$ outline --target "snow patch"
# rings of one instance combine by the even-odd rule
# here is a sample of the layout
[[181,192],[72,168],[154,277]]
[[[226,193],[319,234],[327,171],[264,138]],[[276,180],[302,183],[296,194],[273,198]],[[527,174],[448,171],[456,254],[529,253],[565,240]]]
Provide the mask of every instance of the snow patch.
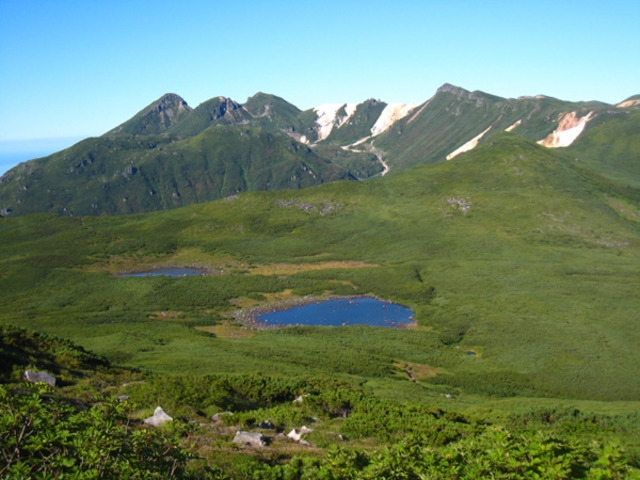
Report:
[[630,100],[624,101],[616,105],[617,108],[629,108],[638,105],[640,105],[640,99],[635,99],[637,100]]
[[317,115],[316,122],[318,129],[318,137],[317,141],[319,142],[327,138],[331,132],[335,124],[337,111],[344,105],[342,104],[323,104],[313,109]]
[[396,103],[394,104],[388,104],[385,108],[376,122],[371,129],[372,137],[382,133],[392,126],[396,122],[409,114],[416,108],[417,104],[413,103],[407,104]]
[[507,132],[510,132],[516,128],[520,125],[521,125],[522,121],[523,120],[519,120],[504,130]]
[[[347,104],[323,104],[313,109],[317,115],[316,122],[318,130],[318,137],[317,142],[327,139],[334,127],[338,128],[340,127],[349,120],[357,108],[358,104],[349,103]],[[343,107],[344,107],[346,114],[345,116],[338,116],[337,113]]]
[[537,142],[539,144],[548,148],[555,148],[568,147],[575,141],[585,128],[587,122],[592,118],[593,111],[580,118],[577,117],[577,113],[573,112],[562,114],[559,118],[559,124],[557,128],[545,138]]
[[344,105],[346,114],[347,115],[343,117],[338,119],[337,127],[339,128],[349,120],[357,109],[358,104],[352,103],[348,103]]
[[446,160],[450,160],[459,155],[463,153],[471,150],[475,148],[478,144],[480,139],[490,130],[491,130],[492,126],[489,126],[488,128],[472,139],[452,152],[448,156],[447,154]]
[[362,138],[351,144],[344,146],[342,146],[343,149],[348,150],[352,147],[358,146],[372,138],[372,136],[368,136],[363,138]]

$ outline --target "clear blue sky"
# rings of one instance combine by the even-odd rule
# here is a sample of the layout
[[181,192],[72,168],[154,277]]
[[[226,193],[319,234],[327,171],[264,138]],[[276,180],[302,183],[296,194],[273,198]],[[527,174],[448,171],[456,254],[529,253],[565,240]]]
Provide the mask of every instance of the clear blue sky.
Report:
[[601,100],[613,104],[640,91],[640,1],[457,1],[402,0],[276,1],[229,0],[191,1],[0,0],[0,142],[11,140],[97,136],[119,124],[166,92],[179,93],[192,107],[214,96],[227,96],[242,102],[258,91],[276,94],[304,109],[328,102],[358,102],[371,97],[390,102],[424,102],[445,82],[506,97],[543,94],[569,100]]

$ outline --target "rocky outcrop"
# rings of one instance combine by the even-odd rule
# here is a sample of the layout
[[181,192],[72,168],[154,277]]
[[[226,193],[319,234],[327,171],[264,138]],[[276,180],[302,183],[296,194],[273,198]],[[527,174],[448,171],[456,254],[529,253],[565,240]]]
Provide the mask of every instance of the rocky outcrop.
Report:
[[174,419],[163,411],[164,410],[159,406],[154,410],[154,415],[143,420],[143,423],[156,427],[162,426],[165,423]]
[[254,433],[243,431],[237,431],[233,441],[235,443],[252,447],[264,447],[268,445],[268,439],[263,435],[259,433]]
[[44,383],[49,385],[53,388],[56,384],[56,378],[52,375],[46,372],[40,371],[42,372],[36,372],[32,370],[26,370],[24,373],[24,377],[25,381],[33,383]]

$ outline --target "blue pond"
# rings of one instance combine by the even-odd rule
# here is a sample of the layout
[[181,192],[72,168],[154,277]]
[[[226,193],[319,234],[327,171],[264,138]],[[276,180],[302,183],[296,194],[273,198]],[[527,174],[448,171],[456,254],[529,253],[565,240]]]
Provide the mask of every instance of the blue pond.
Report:
[[136,277],[147,276],[169,276],[174,277],[187,276],[204,275],[207,273],[199,269],[188,268],[161,268],[163,269],[158,269],[142,272],[126,273],[122,273],[121,276],[132,276]]
[[363,297],[365,298],[335,299],[297,306],[290,309],[260,314],[255,318],[258,322],[276,326],[297,325],[324,326],[364,325],[379,327],[398,327],[412,322],[413,312],[407,308],[396,304],[383,302],[373,298]]

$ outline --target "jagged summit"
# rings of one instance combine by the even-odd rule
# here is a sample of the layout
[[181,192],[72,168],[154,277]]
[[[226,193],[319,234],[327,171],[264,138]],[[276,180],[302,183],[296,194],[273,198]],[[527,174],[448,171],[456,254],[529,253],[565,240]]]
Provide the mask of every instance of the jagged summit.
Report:
[[150,135],[162,133],[177,123],[184,117],[189,114],[192,110],[185,100],[177,94],[171,93],[167,93],[143,109],[132,118],[114,129],[106,133],[104,136],[110,136],[122,134],[139,135]]
[[227,97],[219,96],[210,99],[200,104],[184,119],[178,124],[172,127],[168,132],[183,137],[198,135],[210,126],[217,123],[222,124],[246,124],[250,118],[249,114],[239,102]]

